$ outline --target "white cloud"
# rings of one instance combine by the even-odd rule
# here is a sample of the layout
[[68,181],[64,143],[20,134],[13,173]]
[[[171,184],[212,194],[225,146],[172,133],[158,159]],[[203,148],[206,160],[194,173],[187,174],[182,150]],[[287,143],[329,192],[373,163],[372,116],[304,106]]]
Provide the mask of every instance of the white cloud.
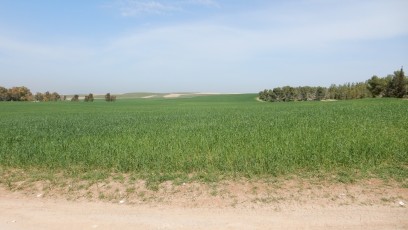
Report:
[[209,7],[215,7],[219,8],[220,6],[220,5],[217,1],[211,0],[187,0],[183,2],[186,4],[201,5]]
[[329,17],[320,14],[320,10],[304,11],[298,10],[288,18],[287,12],[280,12],[274,9],[263,10],[252,14],[264,20],[260,23],[246,14],[240,15],[231,15],[237,21],[244,21],[249,24],[253,24],[254,28],[233,22],[225,22],[216,18],[205,21],[179,24],[139,31],[127,36],[117,38],[112,46],[128,54],[147,56],[180,58],[184,56],[207,59],[226,60],[248,59],[260,53],[272,53],[276,51],[289,52],[296,50],[302,51],[331,48],[336,49],[337,44],[347,42],[369,41],[379,39],[385,39],[408,34],[408,14],[397,14],[389,9],[384,12],[388,4],[356,4],[352,7],[346,6],[334,9],[324,9],[331,11],[323,13]]
[[177,11],[181,10],[180,9],[180,8],[174,5],[170,4],[166,4],[156,1],[150,1],[130,0],[123,0],[119,2],[119,6],[121,13],[121,15],[125,17],[141,15],[142,14],[160,14],[168,12]]
[[127,17],[144,15],[149,14],[165,14],[173,12],[180,12],[185,10],[192,6],[198,6],[213,7],[219,8],[220,4],[213,0],[186,0],[174,1],[152,0],[120,0],[115,2],[119,9],[122,16]]
[[[288,9],[288,6],[283,6],[286,10],[271,7],[249,13],[238,13],[225,16],[221,18],[211,18],[198,22],[186,22],[155,28],[144,28],[129,35],[116,37],[111,44],[105,44],[105,48],[91,46],[87,49],[85,44],[62,44],[56,45],[28,43],[5,37],[0,37],[0,50],[28,55],[54,58],[84,56],[91,56],[98,52],[105,54],[115,53],[119,57],[138,57],[145,58],[152,57],[152,60],[159,57],[184,60],[185,59],[245,60],[261,53],[267,53],[271,54],[276,51],[289,51],[297,49],[311,50],[336,44],[340,42],[382,39],[408,34],[408,15],[394,12],[400,7],[395,0],[391,5],[381,1],[370,1],[352,5],[342,4],[338,7],[332,9],[329,4],[311,10],[295,9]],[[174,2],[168,6],[156,1],[125,0],[120,2],[134,7],[126,13],[130,15],[145,12],[156,12],[177,10],[174,4],[186,3],[203,4],[218,4],[213,0],[189,0]],[[253,25],[253,28],[241,25],[244,20],[247,25]],[[230,18],[229,22],[223,19]],[[312,4],[317,4],[315,0]]]
[[[280,81],[297,81],[286,77],[284,71],[295,72],[294,76],[313,74],[316,78],[321,77],[326,62],[325,57],[331,59],[341,58],[342,53],[349,53],[358,52],[360,45],[374,41],[383,41],[387,43],[387,39],[408,35],[407,15],[394,13],[396,6],[381,2],[369,3],[365,2],[354,6],[342,5],[332,9],[328,6],[309,10],[295,9],[280,11],[281,9],[269,8],[252,12],[252,17],[248,17],[248,12],[231,14],[200,21],[179,23],[158,27],[144,28],[126,36],[119,37],[110,44],[107,52],[112,58],[104,60],[113,66],[123,64],[123,59],[130,66],[126,74],[130,76],[148,76],[153,81],[161,81],[169,85],[184,82],[186,78],[194,80],[198,86],[203,78],[210,82],[216,82],[234,77],[239,78],[242,82],[250,76],[256,76],[260,78],[272,75],[285,77]],[[359,60],[351,58],[350,60],[338,61],[330,67],[341,65],[350,67]],[[315,84],[312,79],[304,79],[304,84]],[[341,77],[336,83],[343,83],[345,77]],[[337,81],[329,79],[325,84],[333,83]],[[318,60],[307,60],[312,55]],[[162,78],[171,79],[174,83],[168,82]],[[354,77],[346,72],[341,75]],[[296,65],[298,69],[291,69]],[[373,47],[374,50],[382,47]],[[298,79],[296,84],[302,81]],[[368,76],[363,76],[363,80]]]
[[[119,87],[127,87],[124,91],[140,90],[135,86],[143,86],[145,90],[155,90],[161,87],[169,87],[163,90],[210,90],[214,86],[213,92],[232,85],[228,82],[233,82],[239,87],[245,88],[253,82],[260,82],[251,89],[261,88],[275,77],[275,81],[287,82],[278,84],[301,84],[301,79],[290,79],[290,76],[309,76],[325,78],[323,71],[327,57],[333,61],[332,67],[339,72],[343,71],[337,83],[343,83],[343,76],[350,75],[349,68],[340,68],[336,65],[348,66],[359,61],[354,57],[349,60],[336,60],[343,52],[352,53],[362,45],[371,41],[382,41],[375,44],[389,44],[392,38],[406,36],[408,32],[408,15],[400,13],[407,4],[400,1],[364,1],[343,3],[331,1],[332,5],[320,0],[305,0],[301,6],[296,6],[292,3],[285,3],[248,11],[244,9],[238,12],[224,11],[224,15],[215,15],[195,21],[187,20],[168,21],[165,25],[140,27],[129,33],[130,28],[125,28],[127,34],[107,35],[102,39],[112,41],[95,44],[89,43],[66,44],[60,40],[54,44],[27,42],[17,38],[0,36],[0,53],[12,56],[14,60],[26,62],[16,66],[8,67],[10,72],[23,71],[26,64],[39,73],[49,74],[49,64],[47,60],[60,60],[54,67],[55,75],[67,77],[66,84],[71,82],[71,76],[94,78],[98,77],[98,82],[105,82],[107,88],[111,87],[112,76],[117,78],[117,82],[125,82]],[[195,0],[166,1],[162,0],[150,1],[121,0],[124,16],[136,16],[142,14],[163,14],[191,9],[195,6],[214,7],[219,4],[215,1]],[[315,60],[308,60],[316,52],[324,53],[324,58],[314,56]],[[359,62],[373,62],[372,57],[364,56]],[[11,60],[4,57],[2,66],[10,66]],[[376,63],[394,62],[377,57]],[[304,79],[304,84],[313,84],[313,79]],[[382,51],[382,47],[371,47]],[[336,82],[328,79],[327,84]],[[364,75],[362,80],[369,76]]]

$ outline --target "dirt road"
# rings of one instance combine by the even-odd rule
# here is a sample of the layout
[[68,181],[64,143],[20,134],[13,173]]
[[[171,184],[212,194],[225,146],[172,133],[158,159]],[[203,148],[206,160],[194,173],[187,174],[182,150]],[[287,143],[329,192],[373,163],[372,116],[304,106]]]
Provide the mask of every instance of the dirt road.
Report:
[[227,207],[223,208],[218,207],[210,208],[187,208],[164,205],[141,205],[117,204],[101,202],[68,201],[60,199],[48,199],[23,197],[10,194],[1,193],[0,202],[0,229],[4,230],[19,229],[56,229],[60,230],[69,229],[118,229],[122,230],[131,229],[408,229],[408,209],[404,207],[368,206],[353,205],[333,207],[319,207],[307,206],[293,207],[278,211],[265,208],[248,209]]
[[272,182],[254,181],[223,181],[215,184],[191,182],[178,185],[165,181],[154,191],[147,189],[144,181],[131,183],[111,181],[94,183],[86,187],[87,181],[74,183],[68,180],[63,183],[42,181],[29,183],[13,182],[6,187],[0,186],[0,230],[39,229],[118,229],[122,230],[131,229],[365,229],[408,229],[408,188],[402,187],[395,183],[372,179],[347,184],[341,183],[328,183],[320,181],[292,179]]

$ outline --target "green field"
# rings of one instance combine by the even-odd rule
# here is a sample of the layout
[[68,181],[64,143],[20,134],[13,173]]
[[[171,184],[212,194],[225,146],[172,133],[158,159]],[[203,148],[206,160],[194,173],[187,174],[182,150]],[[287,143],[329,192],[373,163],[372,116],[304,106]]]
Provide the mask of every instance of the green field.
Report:
[[111,104],[100,100],[91,103],[57,102],[42,103],[0,102],[0,167],[4,169],[34,169],[64,172],[68,175],[91,172],[118,173],[130,173],[145,176],[160,176],[163,180],[185,175],[211,176],[216,178],[222,176],[257,177],[301,175],[323,177],[334,174],[345,181],[360,177],[390,178],[399,180],[408,178],[408,101],[393,99],[373,99],[327,102],[262,103],[255,100],[256,94],[224,95],[171,99],[123,99]]

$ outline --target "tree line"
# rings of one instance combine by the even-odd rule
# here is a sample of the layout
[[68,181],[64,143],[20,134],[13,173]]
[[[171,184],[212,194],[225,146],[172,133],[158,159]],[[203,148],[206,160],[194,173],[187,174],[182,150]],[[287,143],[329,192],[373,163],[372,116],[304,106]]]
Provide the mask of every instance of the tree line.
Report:
[[26,87],[23,86],[19,87],[13,87],[8,89],[4,87],[0,86],[0,101],[32,101],[34,97],[30,90]]
[[399,69],[401,70],[395,71],[393,75],[389,75],[385,77],[379,77],[375,75],[371,78],[364,82],[352,83],[348,83],[341,85],[332,84],[330,87],[312,87],[308,86],[296,87],[287,86],[270,89],[266,89],[260,92],[259,93],[259,99],[264,101],[277,102],[300,101],[324,100],[331,99],[337,100],[360,99],[370,97],[392,97],[399,98],[408,97],[408,80],[404,73],[403,68]]
[[[116,101],[116,96],[112,95],[109,93],[108,92],[105,96],[105,101],[110,102],[112,102]],[[90,94],[84,97],[84,102],[93,102],[94,100],[94,96],[91,92]],[[71,99],[72,102],[77,102],[81,101],[79,99],[79,95],[74,95]]]
[[[57,92],[50,93],[49,91],[43,93],[37,92],[34,96],[31,92],[30,89],[24,86],[17,87],[13,87],[8,89],[4,87],[0,86],[0,101],[36,101],[40,102],[57,101],[63,101],[67,100],[67,96],[58,94]],[[105,96],[105,101],[112,102],[116,101],[116,96],[107,93]],[[83,102],[94,102],[94,96],[91,92],[90,94],[85,96]],[[76,102],[80,102],[79,95],[74,95],[69,101]]]

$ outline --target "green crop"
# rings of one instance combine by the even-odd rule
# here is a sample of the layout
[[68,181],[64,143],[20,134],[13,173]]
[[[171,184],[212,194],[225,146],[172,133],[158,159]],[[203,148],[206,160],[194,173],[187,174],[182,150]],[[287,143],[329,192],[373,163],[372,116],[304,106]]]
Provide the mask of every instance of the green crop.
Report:
[[199,174],[253,176],[274,176],[296,174],[300,175],[311,173],[315,175],[330,173],[341,175],[358,174],[404,178],[408,178],[408,101],[393,99],[373,99],[327,102],[260,103],[255,100],[256,95],[230,95],[172,99],[123,99],[113,103],[98,101],[91,103],[80,103],[60,102],[52,103],[8,102],[0,103],[0,166],[14,168],[44,168],[57,171],[61,170],[87,172],[96,171],[151,174],[164,176],[175,174]]

